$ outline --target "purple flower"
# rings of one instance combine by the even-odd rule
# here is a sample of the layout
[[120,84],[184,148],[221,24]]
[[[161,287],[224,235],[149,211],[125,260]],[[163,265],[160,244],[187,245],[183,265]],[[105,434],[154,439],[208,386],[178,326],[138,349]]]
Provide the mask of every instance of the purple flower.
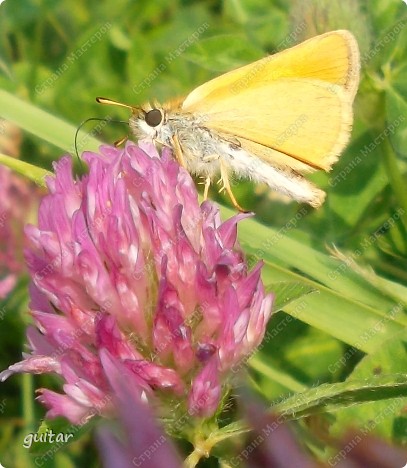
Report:
[[12,173],[10,169],[0,166],[0,299],[5,298],[15,286],[19,274],[24,270],[23,247],[23,237],[22,233],[24,224],[27,220],[38,196],[33,187],[24,180]]
[[[180,468],[181,460],[178,455],[175,447],[157,424],[151,411],[142,399],[142,395],[139,388],[129,384],[128,371],[119,361],[113,359],[108,352],[101,351],[101,360],[111,386],[119,416],[119,420],[125,440],[121,441],[114,434],[118,432],[107,426],[98,429],[98,443],[104,466],[120,468],[148,466],[150,468]],[[142,421],[144,430],[140,431],[140,421]]]
[[72,164],[69,157],[62,158],[55,166],[56,176],[48,180],[49,193],[41,202],[38,227],[28,226],[25,233],[29,242],[26,257],[32,279],[30,307],[35,324],[27,333],[31,353],[0,375],[3,380],[15,372],[57,373],[64,382],[62,394],[41,388],[39,398],[48,408],[47,417],[64,416],[74,423],[80,423],[97,413],[107,416],[113,409],[109,379],[100,357],[106,352],[125,368],[131,384],[139,389],[143,397],[164,416],[177,422],[183,414],[210,418],[217,410],[228,387],[229,369],[247,358],[261,342],[271,311],[272,295],[266,295],[260,277],[261,263],[249,272],[242,253],[236,244],[237,222],[249,215],[241,213],[222,223],[216,205],[208,201],[199,206],[197,193],[190,175],[175,162],[164,149],[161,159],[153,146],[145,143],[143,149],[129,142],[124,150],[106,146],[101,148],[101,154],[85,153],[84,160],[89,164],[89,174],[76,181],[72,177]]

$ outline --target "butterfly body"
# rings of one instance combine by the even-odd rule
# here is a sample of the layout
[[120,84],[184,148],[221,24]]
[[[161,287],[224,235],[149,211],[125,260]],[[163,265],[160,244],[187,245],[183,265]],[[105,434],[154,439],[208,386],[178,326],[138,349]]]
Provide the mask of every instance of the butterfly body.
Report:
[[232,135],[220,135],[216,132],[205,127],[205,116],[187,116],[183,113],[169,112],[156,104],[158,110],[162,113],[162,123],[154,127],[148,126],[144,116],[135,116],[130,119],[130,127],[137,139],[148,139],[152,141],[172,148],[177,140],[182,153],[183,163],[189,172],[205,179],[209,178],[211,182],[218,178],[222,167],[231,179],[239,179],[248,178],[258,183],[265,183],[271,188],[300,202],[309,203],[314,206],[318,206],[324,198],[324,193],[313,186],[297,172],[288,167],[268,164],[254,154],[242,148],[240,140]]

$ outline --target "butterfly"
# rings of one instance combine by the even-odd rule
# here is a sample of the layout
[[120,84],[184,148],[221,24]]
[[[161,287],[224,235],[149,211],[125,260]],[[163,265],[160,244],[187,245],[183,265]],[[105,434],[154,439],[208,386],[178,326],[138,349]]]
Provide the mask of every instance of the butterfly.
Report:
[[336,30],[314,37],[293,47],[231,71],[200,85],[184,98],[172,100],[162,105],[156,103],[133,106],[99,97],[97,101],[104,104],[113,104],[129,108],[132,114],[129,120],[130,129],[137,139],[148,139],[157,144],[170,147],[177,161],[191,173],[205,179],[204,198],[208,196],[210,186],[216,176],[220,175],[221,190],[225,190],[236,208],[243,211],[231,189],[231,176],[252,179],[296,200],[318,208],[323,202],[326,194],[301,175],[317,170],[329,171],[349,140],[353,121],[352,106],[359,82],[360,58],[356,38],[347,30]]

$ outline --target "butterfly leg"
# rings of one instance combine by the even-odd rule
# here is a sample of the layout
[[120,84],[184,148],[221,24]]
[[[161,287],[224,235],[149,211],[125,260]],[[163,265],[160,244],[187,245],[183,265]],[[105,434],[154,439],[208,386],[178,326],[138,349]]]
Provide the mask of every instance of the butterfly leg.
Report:
[[229,177],[226,166],[225,165],[221,159],[220,164],[220,168],[221,176],[220,181],[222,185],[221,189],[219,190],[220,192],[224,190],[226,191],[230,198],[234,207],[238,210],[242,212],[248,212],[242,208],[238,203],[231,189],[230,184]]
[[176,159],[181,166],[186,169],[187,167],[180,143],[176,133],[172,138],[173,147]]
[[115,141],[114,144],[115,147],[119,147],[120,146],[124,143],[129,139],[129,135],[125,135],[127,136],[121,138],[121,139]]
[[204,201],[207,200],[208,196],[208,192],[210,187],[211,181],[211,180],[210,176],[204,177],[206,176],[201,176],[198,178],[202,180],[202,182],[198,182],[199,185],[204,185],[204,190],[203,197]]
[[215,161],[219,159],[219,155],[217,154],[211,154],[204,156],[202,159],[203,162],[208,163]]
[[211,180],[210,176],[207,176],[205,180],[204,192],[203,197],[205,201],[208,197],[208,194],[211,182]]

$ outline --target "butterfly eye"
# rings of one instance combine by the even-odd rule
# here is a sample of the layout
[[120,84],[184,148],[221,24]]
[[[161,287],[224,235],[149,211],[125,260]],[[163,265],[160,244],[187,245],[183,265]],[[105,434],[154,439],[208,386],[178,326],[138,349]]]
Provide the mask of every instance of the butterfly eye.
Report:
[[151,127],[155,127],[162,123],[163,117],[163,116],[160,110],[158,109],[153,109],[151,110],[145,114],[145,122]]

